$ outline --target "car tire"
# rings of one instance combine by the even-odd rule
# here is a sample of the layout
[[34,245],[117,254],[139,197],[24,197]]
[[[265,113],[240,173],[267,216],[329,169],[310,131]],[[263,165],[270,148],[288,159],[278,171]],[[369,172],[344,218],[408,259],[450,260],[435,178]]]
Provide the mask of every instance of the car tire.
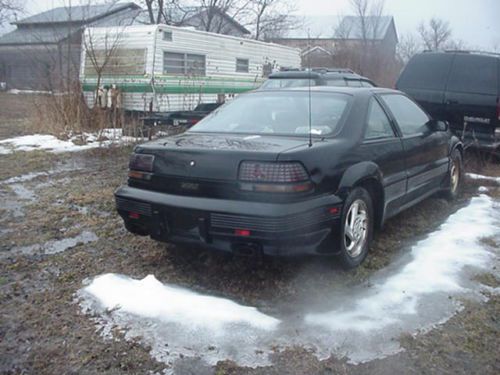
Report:
[[366,189],[359,187],[355,187],[348,196],[344,204],[341,217],[340,242],[339,247],[340,251],[338,257],[341,264],[344,269],[351,269],[360,265],[366,257],[373,237],[374,219],[372,198]]
[[445,197],[449,200],[453,200],[457,198],[460,194],[462,185],[463,175],[463,161],[462,156],[459,150],[456,149],[452,151],[450,159],[451,164],[448,172],[447,183],[447,188],[445,192]]

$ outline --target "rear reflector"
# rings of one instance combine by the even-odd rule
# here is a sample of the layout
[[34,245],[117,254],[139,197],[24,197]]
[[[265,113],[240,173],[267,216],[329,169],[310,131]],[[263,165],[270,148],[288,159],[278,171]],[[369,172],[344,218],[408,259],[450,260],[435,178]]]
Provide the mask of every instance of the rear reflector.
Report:
[[251,235],[251,234],[250,230],[242,229],[235,229],[234,232],[235,235],[238,236],[247,237]]
[[129,218],[134,219],[138,219],[140,218],[140,214],[134,212],[130,212],[129,214]]
[[340,212],[340,208],[338,207],[333,207],[329,208],[329,213],[332,215],[338,215]]

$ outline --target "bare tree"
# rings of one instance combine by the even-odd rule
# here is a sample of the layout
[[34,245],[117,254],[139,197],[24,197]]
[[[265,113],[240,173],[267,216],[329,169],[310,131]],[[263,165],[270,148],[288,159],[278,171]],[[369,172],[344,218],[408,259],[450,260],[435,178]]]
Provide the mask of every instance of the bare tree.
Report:
[[21,0],[0,0],[0,26],[5,23],[9,21],[24,9],[23,4]]
[[355,36],[361,39],[364,46],[369,47],[378,38],[380,31],[382,17],[384,14],[384,7],[385,3],[384,0],[350,0],[351,7],[355,14],[359,20],[359,35]]
[[431,18],[428,23],[421,22],[417,30],[426,49],[431,50],[437,50],[444,49],[446,45],[450,40],[452,35],[452,32],[448,22],[438,18]]
[[397,56],[400,61],[405,64],[416,54],[422,50],[422,45],[420,41],[416,35],[412,33],[408,33],[400,36],[399,41],[397,48]]
[[[102,34],[91,29],[85,29],[83,40],[85,51],[85,56],[86,64],[85,69],[89,72],[93,72],[96,76],[96,85],[95,92],[97,93],[100,87],[103,74],[112,63],[116,56],[117,49],[119,49],[121,37],[123,33],[123,27],[119,27],[114,30],[108,31]],[[94,107],[97,103],[98,99],[98,95],[95,95],[94,102]],[[87,62],[91,64],[91,67],[87,66]]]
[[288,31],[296,27],[300,24],[299,18],[292,16],[292,13],[296,11],[296,5],[295,0],[251,0],[249,5],[250,11],[249,23],[254,26],[254,37],[258,40],[270,40],[282,36]]
[[197,4],[203,13],[199,14],[200,28],[204,30],[219,33],[224,33],[226,28],[231,24],[231,19],[237,22],[241,21],[245,18],[247,10],[252,0],[197,0]]
[[385,49],[381,44],[384,10],[384,0],[350,0],[351,9],[355,17],[344,17],[335,31],[335,36],[337,40],[335,44],[335,58],[339,66],[350,68],[375,80],[380,82],[383,71],[390,64],[394,63],[394,53]]
[[182,25],[183,22],[192,12],[185,1],[181,0],[144,0],[140,2],[146,8],[148,21],[151,24],[158,24],[162,23],[175,26]]

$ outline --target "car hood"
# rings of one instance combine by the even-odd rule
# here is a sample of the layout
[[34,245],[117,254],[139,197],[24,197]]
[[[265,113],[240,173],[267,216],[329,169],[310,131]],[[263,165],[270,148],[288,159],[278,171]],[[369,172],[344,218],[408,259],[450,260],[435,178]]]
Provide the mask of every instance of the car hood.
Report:
[[154,173],[159,175],[182,176],[192,178],[199,178],[223,180],[236,180],[240,162],[244,160],[276,161],[280,154],[301,147],[307,147],[308,139],[295,137],[261,136],[206,133],[197,133],[193,132],[171,137],[159,139],[136,147],[136,152],[154,154],[155,156]]

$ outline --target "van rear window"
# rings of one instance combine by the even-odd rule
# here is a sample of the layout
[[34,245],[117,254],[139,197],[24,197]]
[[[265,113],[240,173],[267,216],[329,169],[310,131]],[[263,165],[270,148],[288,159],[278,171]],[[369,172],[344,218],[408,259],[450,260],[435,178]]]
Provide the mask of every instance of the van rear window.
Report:
[[402,90],[411,89],[444,90],[446,85],[446,81],[448,76],[453,56],[452,54],[445,54],[423,53],[412,58],[404,70],[397,83],[397,88]]
[[454,61],[449,80],[447,90],[453,92],[473,93],[482,94],[498,95],[498,59],[493,57],[487,56],[457,54]]

